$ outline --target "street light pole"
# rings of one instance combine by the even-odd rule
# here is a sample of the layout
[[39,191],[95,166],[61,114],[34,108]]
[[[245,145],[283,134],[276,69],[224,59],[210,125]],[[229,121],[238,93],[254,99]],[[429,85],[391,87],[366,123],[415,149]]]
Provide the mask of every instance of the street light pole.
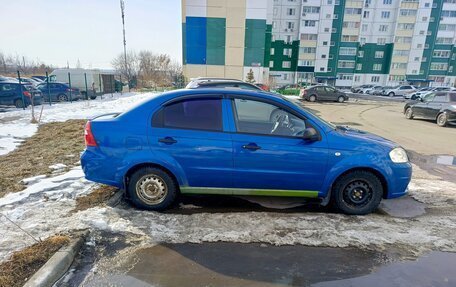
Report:
[[130,76],[127,64],[127,58],[126,45],[125,28],[125,24],[124,15],[125,17],[124,11],[125,7],[124,2],[123,0],[120,0],[121,14],[122,18],[123,32],[123,39],[124,51],[124,55],[125,67],[127,75],[128,87],[129,93],[130,91]]

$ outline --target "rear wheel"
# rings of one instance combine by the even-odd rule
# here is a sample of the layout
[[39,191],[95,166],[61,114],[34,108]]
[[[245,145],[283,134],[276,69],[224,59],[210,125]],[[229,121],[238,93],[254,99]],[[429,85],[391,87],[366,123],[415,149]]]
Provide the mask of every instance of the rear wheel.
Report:
[[309,97],[309,101],[311,102],[315,102],[317,98],[316,95],[312,95]]
[[382,198],[383,190],[382,184],[376,175],[368,171],[354,171],[340,177],[333,186],[332,193],[332,197],[333,203],[338,210],[346,214],[355,215],[364,215],[372,212],[376,210]]
[[128,184],[128,192],[133,204],[140,208],[149,210],[160,211],[165,209],[173,203],[177,195],[177,187],[174,181],[169,174],[158,168],[146,167],[138,170],[132,175]]
[[411,107],[408,107],[405,112],[405,117],[408,119],[413,119],[413,111]]
[[440,127],[444,127],[446,126],[448,121],[447,120],[447,114],[445,113],[440,113],[437,118],[437,123]]
[[61,95],[58,95],[57,99],[59,102],[63,102],[68,101],[68,97],[64,94],[59,94]]
[[339,96],[337,101],[340,103],[343,103],[345,101],[345,97],[341,96]]
[[16,108],[23,108],[24,106],[24,104],[22,100],[20,99],[18,99],[14,101],[14,104]]
[[394,97],[395,95],[395,93],[393,92],[391,92],[387,95],[390,97]]

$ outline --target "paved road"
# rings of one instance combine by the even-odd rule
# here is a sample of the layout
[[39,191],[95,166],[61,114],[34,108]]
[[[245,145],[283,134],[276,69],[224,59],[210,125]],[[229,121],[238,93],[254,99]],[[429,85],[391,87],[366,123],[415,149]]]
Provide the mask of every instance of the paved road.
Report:
[[303,102],[305,106],[313,110],[324,119],[340,125],[348,125],[363,130],[374,133],[397,142],[405,148],[420,153],[429,155],[442,154],[452,155],[456,156],[456,127],[451,127],[441,128],[435,122],[423,120],[408,120],[404,118],[403,111],[404,103],[387,101],[375,101],[355,100],[343,104],[335,103],[315,103]]

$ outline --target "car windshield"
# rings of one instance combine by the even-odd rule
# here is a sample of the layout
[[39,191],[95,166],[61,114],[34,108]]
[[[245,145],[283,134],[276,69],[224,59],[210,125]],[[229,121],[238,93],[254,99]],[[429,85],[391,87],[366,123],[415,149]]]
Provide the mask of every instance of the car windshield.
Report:
[[282,96],[282,98],[292,104],[299,109],[303,110],[307,113],[309,113],[320,120],[322,123],[331,129],[336,129],[337,127],[337,126],[330,122],[326,121],[317,115],[309,109],[303,106],[302,105],[298,100],[285,97]]

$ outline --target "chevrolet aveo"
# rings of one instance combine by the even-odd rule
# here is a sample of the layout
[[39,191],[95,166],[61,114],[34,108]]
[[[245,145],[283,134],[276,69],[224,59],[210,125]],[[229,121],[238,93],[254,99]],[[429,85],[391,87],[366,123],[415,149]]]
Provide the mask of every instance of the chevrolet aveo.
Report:
[[281,96],[265,92],[228,89],[199,89],[168,92],[149,99],[121,114],[105,115],[88,121],[85,128],[86,148],[81,157],[82,167],[87,179],[126,190],[126,194],[137,207],[152,210],[163,210],[170,206],[179,194],[211,194],[304,197],[319,199],[322,206],[331,203],[340,211],[347,214],[366,214],[376,210],[382,198],[395,198],[405,194],[411,177],[411,167],[405,150],[389,140],[361,131],[333,125],[324,121],[296,103]]

